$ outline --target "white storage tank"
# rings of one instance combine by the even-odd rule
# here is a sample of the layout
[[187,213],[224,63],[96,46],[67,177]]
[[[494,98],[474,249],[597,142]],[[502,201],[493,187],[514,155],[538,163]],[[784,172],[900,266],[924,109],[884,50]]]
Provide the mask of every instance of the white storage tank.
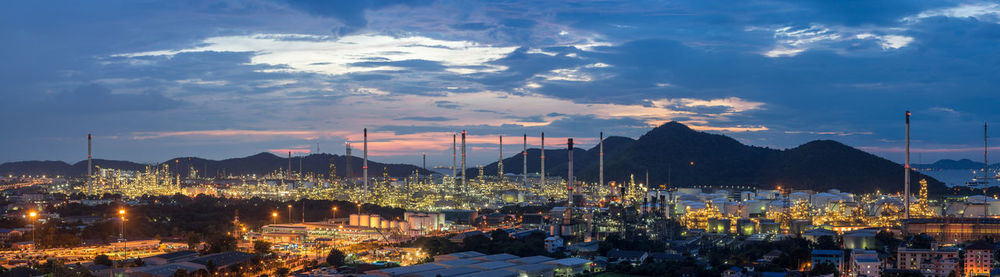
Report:
[[409,223],[404,221],[405,222],[399,222],[398,225],[400,232],[406,232],[410,230],[410,226]]
[[386,229],[390,228],[390,221],[386,220],[381,220],[380,224],[380,228],[382,229]]
[[349,217],[349,226],[359,226],[359,215],[357,214],[351,214]]
[[396,221],[390,221],[390,226],[388,227],[393,229],[398,228],[398,223],[400,222]]
[[373,228],[377,228],[380,227],[380,221],[381,219],[379,215],[371,215],[370,218],[370,222],[369,227]]
[[360,215],[359,216],[359,224],[356,226],[361,226],[368,227],[370,224],[370,215],[366,214],[362,214]]

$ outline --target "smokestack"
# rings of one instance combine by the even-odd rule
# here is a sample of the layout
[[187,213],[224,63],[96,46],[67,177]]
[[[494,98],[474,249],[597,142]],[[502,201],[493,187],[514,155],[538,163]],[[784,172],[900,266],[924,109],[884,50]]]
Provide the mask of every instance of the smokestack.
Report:
[[497,174],[498,182],[503,176],[503,148],[502,150],[503,144],[502,135],[500,135],[499,138],[499,149],[498,170]]
[[349,181],[353,178],[352,167],[352,158],[351,147],[349,142],[346,143],[346,147],[345,154],[346,152],[345,161],[345,176]]
[[603,149],[603,132],[600,132],[599,151],[599,183],[598,187],[602,187],[604,184],[604,167],[603,158],[604,154]]
[[541,159],[540,172],[540,184],[543,189],[546,185],[545,162],[545,158],[544,137],[544,132],[542,132],[541,135],[541,151],[540,155]]
[[288,169],[286,179],[290,178],[292,173],[292,162],[291,151],[289,151],[288,154]]
[[425,170],[427,170],[426,163],[426,153],[422,153],[422,168]]
[[905,164],[904,168],[905,172],[904,179],[904,200],[905,220],[910,218],[910,152],[910,111],[906,111],[905,116],[906,121],[905,122],[906,125],[905,130]]
[[522,176],[523,187],[527,189],[527,154],[526,150],[527,142],[527,137],[525,133],[524,135],[522,157],[523,167],[522,171],[523,177]]
[[984,196],[985,194],[985,188],[988,187],[989,183],[988,164],[987,156],[988,152],[988,139],[987,124],[988,123],[984,122],[984,182],[986,182],[984,185]]
[[363,128],[363,176],[364,180],[363,183],[365,190],[369,189],[368,184],[369,186],[368,173],[368,159],[367,136],[367,128]]
[[456,136],[457,135],[453,134],[453,160],[452,173],[452,177],[455,178],[457,177],[456,173],[457,165],[457,141]]
[[90,193],[92,182],[92,167],[93,169],[92,162],[92,135],[88,133],[88,159],[87,178],[88,178],[86,186],[88,193]]
[[568,167],[567,188],[569,196],[568,200],[568,204],[569,208],[573,208],[573,191],[575,183],[574,184],[573,165],[573,139],[569,138],[567,142],[568,148]]
[[461,134],[461,166],[462,170],[461,171],[462,175],[461,182],[461,190],[466,190],[466,179],[467,175],[466,166],[466,132],[464,129]]

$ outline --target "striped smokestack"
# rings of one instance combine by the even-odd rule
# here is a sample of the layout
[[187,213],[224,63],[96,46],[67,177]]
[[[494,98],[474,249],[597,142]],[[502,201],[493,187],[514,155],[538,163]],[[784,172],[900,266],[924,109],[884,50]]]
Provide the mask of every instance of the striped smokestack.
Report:
[[369,186],[368,173],[368,159],[367,136],[367,128],[363,128],[363,166],[362,164],[363,171],[363,176],[364,180],[363,182],[365,190],[369,189],[368,184]]

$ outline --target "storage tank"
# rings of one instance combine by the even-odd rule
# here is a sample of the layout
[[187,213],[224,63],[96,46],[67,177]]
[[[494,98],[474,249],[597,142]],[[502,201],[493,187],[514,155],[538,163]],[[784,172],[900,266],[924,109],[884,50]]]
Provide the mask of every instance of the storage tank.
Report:
[[405,222],[399,222],[398,225],[400,232],[406,232],[410,230],[410,225],[409,223],[404,221]]
[[359,215],[357,214],[351,214],[349,217],[349,226],[358,226],[359,224]]
[[370,215],[366,214],[362,214],[360,215],[359,216],[359,222],[357,226],[361,226],[368,227],[370,224]]
[[381,219],[379,215],[371,215],[370,218],[370,223],[369,227],[373,228],[377,228],[380,227],[380,221]]
[[382,229],[386,229],[390,228],[390,221],[386,220],[381,220],[380,224],[380,228]]
[[393,229],[398,228],[398,225],[399,221],[390,221],[390,223],[389,228]]

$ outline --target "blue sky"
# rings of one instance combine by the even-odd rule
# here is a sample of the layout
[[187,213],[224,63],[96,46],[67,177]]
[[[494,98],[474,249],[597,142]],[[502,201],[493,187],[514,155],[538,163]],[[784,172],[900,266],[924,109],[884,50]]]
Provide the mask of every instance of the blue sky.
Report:
[[1000,125],[1000,47],[1000,5],[996,2],[956,1],[749,1],[214,1],[86,1],[6,3],[0,11],[0,83],[0,129],[0,160],[84,160],[87,133],[95,134],[95,157],[152,162],[179,156],[198,156],[216,159],[293,149],[299,154],[317,150],[341,154],[346,140],[360,147],[361,128],[370,128],[372,159],[416,164],[424,152],[433,166],[450,164],[451,133],[469,130],[471,165],[495,161],[498,135],[506,135],[505,156],[518,152],[520,134],[529,133],[532,147],[543,130],[554,144],[567,136],[592,145],[598,133],[635,137],[664,122],[678,120],[696,129],[729,135],[747,144],[786,149],[816,139],[834,139],[896,161],[902,161],[903,111],[913,110],[914,160],[928,163],[940,158],[981,158],[983,121]]

